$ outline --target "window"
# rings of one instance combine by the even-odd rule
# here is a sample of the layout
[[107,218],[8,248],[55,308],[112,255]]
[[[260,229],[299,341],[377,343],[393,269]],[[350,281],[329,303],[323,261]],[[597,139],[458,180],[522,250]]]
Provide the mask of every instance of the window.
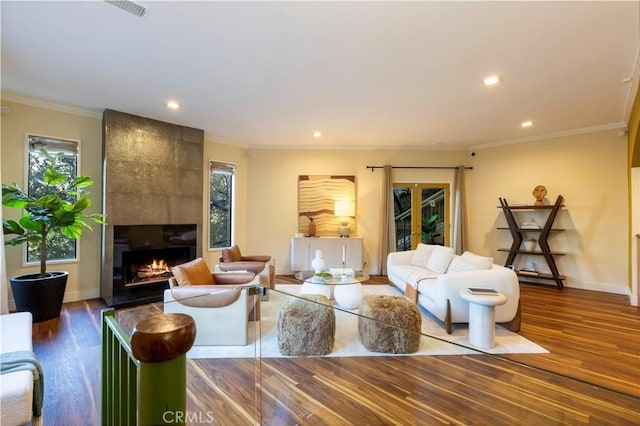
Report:
[[234,164],[210,161],[209,209],[209,249],[220,249],[232,246],[232,227],[233,195],[235,168]]
[[[43,149],[52,154],[60,153],[61,168],[64,168],[64,172],[77,176],[79,159],[79,141],[59,139],[27,134],[28,154],[27,177],[27,191],[29,196],[39,197],[51,190],[46,188],[43,180],[46,164],[44,157],[39,150]],[[71,240],[63,236],[60,232],[56,232],[48,241],[48,261],[60,261],[77,260],[78,244],[77,240]],[[26,252],[26,263],[38,263],[40,259],[40,248],[37,244],[27,243]],[[75,202],[75,199],[66,199],[70,202]]]
[[396,237],[396,251],[403,251],[418,247],[418,243],[442,245],[449,245],[449,184],[427,184],[411,183],[409,184],[394,184],[393,194]]

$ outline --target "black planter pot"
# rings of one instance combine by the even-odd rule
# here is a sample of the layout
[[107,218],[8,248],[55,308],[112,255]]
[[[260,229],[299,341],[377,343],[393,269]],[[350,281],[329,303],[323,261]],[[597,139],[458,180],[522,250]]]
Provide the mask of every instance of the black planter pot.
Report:
[[68,272],[61,271],[59,272],[49,272],[45,278],[38,278],[38,274],[27,274],[11,277],[10,282],[16,306],[18,312],[31,312],[33,316],[33,322],[40,322],[55,318],[60,315],[63,300],[68,276]]

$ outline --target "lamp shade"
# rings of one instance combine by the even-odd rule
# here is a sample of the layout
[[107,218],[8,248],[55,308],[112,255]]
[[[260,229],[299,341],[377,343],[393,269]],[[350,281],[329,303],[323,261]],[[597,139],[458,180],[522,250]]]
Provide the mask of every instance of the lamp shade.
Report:
[[339,200],[335,202],[334,211],[334,216],[345,217],[355,217],[355,201],[347,201]]

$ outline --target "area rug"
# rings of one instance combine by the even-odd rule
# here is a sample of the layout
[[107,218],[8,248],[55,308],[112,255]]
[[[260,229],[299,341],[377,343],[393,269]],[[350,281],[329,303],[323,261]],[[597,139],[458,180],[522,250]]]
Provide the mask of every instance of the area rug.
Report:
[[[468,339],[468,326],[464,324],[454,324],[453,334],[447,334],[439,320],[421,308],[422,318],[422,336],[418,352],[407,354],[411,356],[428,355],[455,355],[489,353],[494,354],[525,353],[549,353],[544,348],[515,333],[496,325],[495,340],[496,344],[494,348],[481,351],[471,348]],[[277,337],[277,317],[280,304],[290,294],[299,294],[300,285],[277,284],[276,291],[270,291],[270,300],[261,302],[261,320],[256,323],[251,321],[249,329],[249,344],[245,346],[194,346],[187,354],[187,358],[276,358],[285,357],[279,353]],[[333,350],[327,357],[353,357],[390,356],[385,353],[370,352],[361,344],[358,332],[358,321],[357,310],[348,311],[336,307],[336,332]],[[402,295],[394,285],[363,285],[363,294]]]

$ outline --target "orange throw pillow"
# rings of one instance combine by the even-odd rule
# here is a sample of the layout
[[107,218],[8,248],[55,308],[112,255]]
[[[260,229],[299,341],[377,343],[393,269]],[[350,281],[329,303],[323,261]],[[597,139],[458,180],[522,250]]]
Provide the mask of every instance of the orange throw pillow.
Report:
[[215,280],[212,275],[205,261],[201,258],[198,258],[192,261],[175,266],[172,269],[173,276],[179,286],[190,285],[210,285],[215,284]]

